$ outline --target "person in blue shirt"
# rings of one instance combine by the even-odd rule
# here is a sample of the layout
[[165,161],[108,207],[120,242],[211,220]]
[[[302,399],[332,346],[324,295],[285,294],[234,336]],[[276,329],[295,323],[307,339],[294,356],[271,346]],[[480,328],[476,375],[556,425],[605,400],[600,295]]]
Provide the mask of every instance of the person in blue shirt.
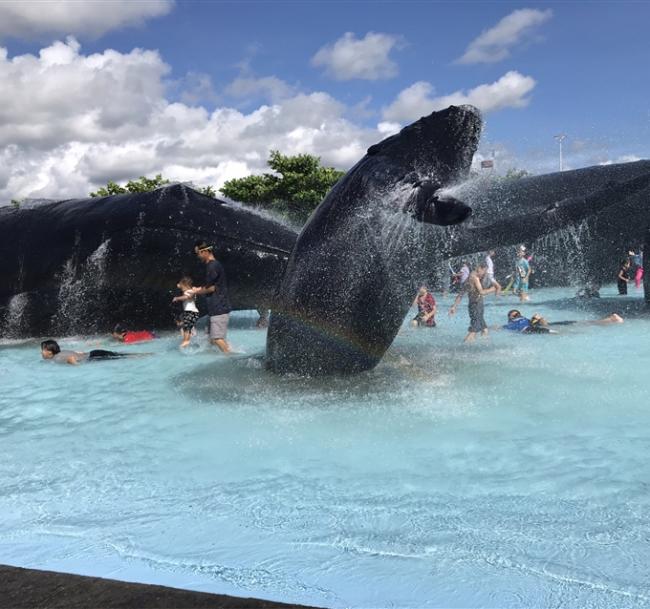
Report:
[[554,332],[545,324],[540,322],[545,320],[539,316],[537,314],[530,319],[524,317],[519,310],[513,309],[508,312],[508,323],[502,326],[503,329],[524,333],[548,334]]
[[555,322],[549,322],[540,315],[536,313],[529,319],[524,317],[518,309],[512,309],[507,313],[508,321],[505,325],[500,327],[503,329],[528,334],[545,334],[558,333],[549,326],[562,326],[579,324],[586,325],[617,323],[623,323],[623,318],[619,315],[614,313],[600,320],[584,320],[578,321],[574,320],[570,320]]
[[528,300],[528,288],[530,272],[530,266],[526,256],[525,250],[522,245],[517,252],[517,260],[514,273],[515,277],[513,287],[513,293],[518,294],[520,301],[523,302]]

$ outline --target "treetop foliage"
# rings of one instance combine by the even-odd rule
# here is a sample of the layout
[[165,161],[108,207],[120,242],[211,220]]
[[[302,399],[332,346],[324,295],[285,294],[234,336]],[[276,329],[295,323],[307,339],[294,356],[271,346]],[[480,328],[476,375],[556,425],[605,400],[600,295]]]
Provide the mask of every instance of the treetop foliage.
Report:
[[[260,175],[253,175],[227,181],[221,189],[224,196],[243,203],[262,206],[279,212],[297,221],[304,222],[333,186],[346,173],[330,167],[323,167],[319,157],[307,154],[301,154],[293,156],[284,155],[277,151],[271,151],[267,164],[273,172]],[[131,180],[122,186],[110,180],[105,187],[90,193],[90,197],[101,197],[120,194],[147,192],[171,183],[159,174],[152,178],[142,176],[136,180]],[[216,190],[211,186],[195,189],[205,195],[216,198]]]
[[231,199],[246,203],[255,204],[273,209],[303,222],[345,172],[329,167],[321,167],[320,158],[312,155],[304,154],[292,156],[283,155],[278,151],[271,151],[267,165],[276,173],[267,173],[260,175],[253,175],[227,181],[221,189],[222,193]]
[[[90,197],[102,197],[120,194],[148,192],[165,185],[170,184],[170,180],[163,178],[161,174],[157,174],[154,178],[149,178],[142,176],[137,180],[130,180],[123,187],[115,182],[109,181],[105,187],[101,187],[96,191],[90,193]],[[217,193],[212,186],[208,186],[195,189],[203,194],[215,198]]]

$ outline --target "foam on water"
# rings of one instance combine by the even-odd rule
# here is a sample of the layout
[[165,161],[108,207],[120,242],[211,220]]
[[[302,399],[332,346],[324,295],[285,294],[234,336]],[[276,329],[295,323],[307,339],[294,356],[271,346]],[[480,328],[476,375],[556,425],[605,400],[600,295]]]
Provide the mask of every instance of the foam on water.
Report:
[[[436,330],[404,328],[380,367],[353,378],[310,379],[272,376],[260,364],[266,333],[254,329],[256,313],[239,314],[230,328],[233,346],[247,353],[224,359],[203,343],[181,354],[177,335],[122,350],[155,352],[152,357],[65,367],[41,361],[37,342],[0,342],[0,447],[0,562],[333,607],[495,607],[548,606],[649,607],[650,499],[646,460],[650,445],[647,370],[650,363],[649,324],[639,297],[618,298],[610,285],[601,298],[578,309],[567,290],[532,291],[535,304],[521,306],[525,314],[538,311],[552,319],[593,319],[619,308],[628,318],[624,325],[561,327],[557,336],[519,336],[500,331],[472,346],[461,345],[468,321],[464,308],[451,320],[442,306]],[[501,324],[515,299],[487,300],[487,323]],[[106,339],[75,337],[63,343],[75,349],[110,348]]]

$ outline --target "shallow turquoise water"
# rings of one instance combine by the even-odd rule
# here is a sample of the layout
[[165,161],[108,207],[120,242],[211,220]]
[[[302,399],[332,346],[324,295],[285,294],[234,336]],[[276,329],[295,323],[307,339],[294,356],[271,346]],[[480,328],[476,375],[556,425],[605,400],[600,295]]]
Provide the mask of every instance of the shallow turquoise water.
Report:
[[[383,364],[371,373],[348,379],[277,378],[264,372],[257,356],[262,352],[266,333],[253,329],[253,314],[238,314],[231,328],[231,342],[242,354],[227,360],[202,344],[188,353],[179,353],[177,335],[127,350],[156,352],[151,358],[71,367],[41,361],[36,342],[2,344],[0,355],[0,562],[332,607],[650,607],[650,476],[646,462],[650,453],[650,317],[643,314],[639,295],[619,299],[610,285],[601,302],[579,310],[566,289],[533,291],[534,303],[521,307],[525,314],[539,311],[552,319],[592,319],[611,310],[622,310],[629,318],[622,326],[562,328],[559,336],[520,336],[498,331],[473,346],[461,345],[468,319],[464,304],[454,320],[446,317],[447,299],[436,330],[404,328]],[[514,299],[488,300],[487,323],[501,323]],[[72,339],[60,342],[77,349],[95,349],[97,339]]]

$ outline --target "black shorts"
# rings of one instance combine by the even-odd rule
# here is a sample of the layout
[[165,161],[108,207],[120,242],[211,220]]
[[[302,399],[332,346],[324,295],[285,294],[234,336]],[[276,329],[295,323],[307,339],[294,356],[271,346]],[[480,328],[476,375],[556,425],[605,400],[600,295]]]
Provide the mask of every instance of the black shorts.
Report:
[[436,327],[436,323],[435,320],[431,319],[430,318],[429,323],[425,322],[423,318],[424,317],[424,313],[419,313],[411,320],[415,322],[419,325],[417,326],[428,327]]
[[120,353],[104,350],[93,350],[89,352],[88,358],[89,360],[98,359],[113,359],[117,358],[126,357],[126,354]]
[[181,327],[183,331],[187,332],[191,332],[195,325],[199,317],[199,313],[192,311],[184,311],[182,315],[181,322]]
[[481,297],[478,301],[469,301],[468,306],[470,321],[468,332],[481,332],[487,328],[487,325],[484,319],[484,303]]

